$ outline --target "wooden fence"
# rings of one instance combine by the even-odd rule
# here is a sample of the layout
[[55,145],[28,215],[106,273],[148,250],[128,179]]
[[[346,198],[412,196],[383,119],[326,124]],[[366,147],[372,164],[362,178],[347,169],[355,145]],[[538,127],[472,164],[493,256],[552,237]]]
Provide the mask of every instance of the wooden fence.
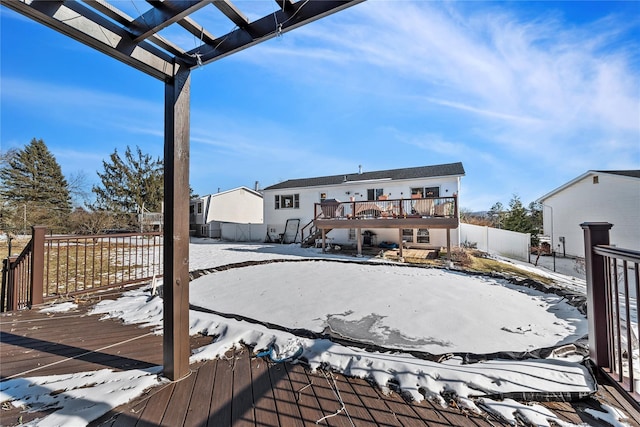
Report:
[[151,280],[155,276],[162,276],[162,259],[163,237],[161,232],[105,234],[84,236],[75,235],[47,236],[45,227],[34,226],[32,230],[32,239],[18,256],[11,256],[3,261],[0,306],[1,312],[22,309],[56,298],[64,298],[108,288],[122,287]]

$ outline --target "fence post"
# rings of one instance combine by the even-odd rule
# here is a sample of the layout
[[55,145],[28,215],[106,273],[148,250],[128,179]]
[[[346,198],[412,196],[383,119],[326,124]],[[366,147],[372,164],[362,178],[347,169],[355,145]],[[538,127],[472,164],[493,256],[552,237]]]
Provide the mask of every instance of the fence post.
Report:
[[19,283],[19,275],[15,273],[17,272],[13,265],[19,257],[17,256],[10,256],[7,260],[7,266],[8,270],[7,275],[7,289],[6,293],[7,303],[7,311],[12,311],[18,309]]
[[605,272],[605,261],[604,257],[594,254],[593,247],[599,245],[609,245],[609,231],[613,225],[606,222],[586,222],[579,225],[584,229],[586,282],[587,286],[587,312],[590,359],[599,367],[610,367],[607,339],[607,327],[608,321],[607,316],[606,303],[608,296],[606,291]]
[[0,312],[5,312],[10,310],[8,308],[9,304],[9,262],[11,261],[7,258],[2,260],[2,273],[0,285],[1,286],[0,293]]
[[30,285],[29,306],[31,306],[44,303],[43,295],[44,261],[44,248],[46,228],[45,226],[32,226],[32,259]]

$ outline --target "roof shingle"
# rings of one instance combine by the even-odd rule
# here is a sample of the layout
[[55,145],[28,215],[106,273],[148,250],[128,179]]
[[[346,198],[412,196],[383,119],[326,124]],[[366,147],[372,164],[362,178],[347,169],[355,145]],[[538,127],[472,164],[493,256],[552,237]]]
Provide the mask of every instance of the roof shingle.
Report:
[[454,163],[407,168],[357,173],[353,173],[320,177],[293,179],[288,180],[267,187],[263,190],[272,190],[290,188],[299,188],[319,186],[329,186],[336,185],[351,181],[360,181],[386,179],[396,180],[439,177],[444,176],[463,176],[465,172],[461,162]]

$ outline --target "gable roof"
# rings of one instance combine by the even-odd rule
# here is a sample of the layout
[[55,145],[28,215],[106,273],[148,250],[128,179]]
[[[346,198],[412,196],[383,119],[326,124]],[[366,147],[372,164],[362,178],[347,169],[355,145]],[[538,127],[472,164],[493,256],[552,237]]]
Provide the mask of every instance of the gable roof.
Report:
[[261,198],[264,196],[259,192],[251,189],[245,186],[241,186],[235,188],[216,193],[213,193],[197,197],[190,200],[190,204],[191,203],[198,201],[208,198],[212,198],[241,190],[245,191]]
[[290,188],[299,188],[321,186],[332,186],[342,184],[348,182],[387,179],[396,180],[439,177],[448,176],[463,176],[465,172],[461,162],[455,163],[408,168],[345,174],[320,177],[295,179],[288,180],[265,188],[264,190],[272,190]]
[[592,171],[590,172],[604,173],[623,176],[631,177],[636,178],[640,178],[640,170],[619,170],[611,171],[599,170],[597,171]]
[[609,171],[605,170],[590,170],[572,180],[555,189],[541,197],[536,200],[536,202],[540,202],[560,192],[569,187],[588,176],[596,174],[606,174],[615,175],[633,178],[640,178],[640,170],[613,170]]

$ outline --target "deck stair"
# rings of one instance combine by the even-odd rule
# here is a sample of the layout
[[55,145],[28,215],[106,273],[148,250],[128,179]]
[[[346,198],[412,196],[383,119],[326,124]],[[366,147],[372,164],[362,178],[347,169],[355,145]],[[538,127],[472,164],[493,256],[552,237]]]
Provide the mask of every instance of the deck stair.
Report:
[[[322,236],[322,229],[321,229],[316,228],[312,229],[310,234],[303,239],[301,243],[301,247],[305,248],[306,247],[310,247],[315,245],[316,240],[321,238]],[[330,229],[325,229],[327,234],[328,233],[332,230]]]

